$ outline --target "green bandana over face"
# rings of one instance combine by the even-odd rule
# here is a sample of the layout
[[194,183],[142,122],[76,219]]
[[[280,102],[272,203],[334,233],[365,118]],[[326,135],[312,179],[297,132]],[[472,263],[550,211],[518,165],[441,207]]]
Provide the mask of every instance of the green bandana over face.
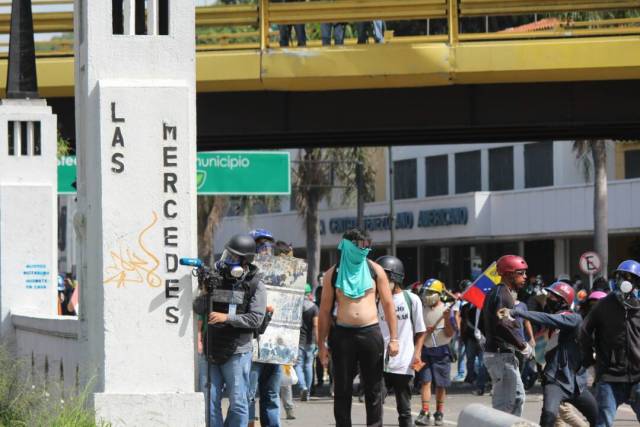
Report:
[[354,244],[350,241],[343,239],[337,247],[341,252],[340,260],[335,287],[341,290],[345,296],[354,299],[362,297],[366,291],[373,287],[372,278],[367,261],[367,257],[371,249],[367,248],[363,249]]

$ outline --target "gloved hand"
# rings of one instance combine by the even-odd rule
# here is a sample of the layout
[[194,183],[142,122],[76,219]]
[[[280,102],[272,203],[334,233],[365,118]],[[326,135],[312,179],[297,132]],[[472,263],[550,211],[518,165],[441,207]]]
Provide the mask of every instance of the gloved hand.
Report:
[[525,359],[529,359],[532,358],[534,354],[534,350],[532,346],[527,342],[525,342],[525,345],[524,349],[519,349],[518,351],[523,355]]

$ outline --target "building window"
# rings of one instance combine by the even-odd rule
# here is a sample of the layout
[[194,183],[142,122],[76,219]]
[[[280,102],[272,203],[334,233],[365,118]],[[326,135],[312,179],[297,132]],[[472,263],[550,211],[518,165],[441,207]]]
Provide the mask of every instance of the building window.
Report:
[[8,143],[8,155],[10,156],[14,156],[15,154],[15,145],[14,130],[15,122],[9,121],[8,124],[8,133],[7,137]]
[[513,152],[513,147],[502,147],[502,148],[489,149],[489,191],[513,190],[514,186]]
[[124,5],[123,0],[112,0],[112,33],[115,35],[120,35],[124,34]]
[[[112,31],[114,35],[130,34],[141,35],[169,35],[169,0],[112,0]],[[125,10],[131,10],[132,6],[134,29],[129,28],[131,20],[127,19],[127,25],[125,25]]]
[[456,194],[472,192],[481,190],[481,152],[479,151],[464,152],[455,154],[455,171],[456,183],[455,181]]
[[426,157],[425,161],[426,177],[426,196],[428,197],[433,196],[448,195],[448,155],[441,155],[439,156]]
[[624,152],[625,164],[625,179],[638,178],[640,177],[640,150],[630,150]]
[[417,159],[406,159],[408,160],[394,161],[394,199],[396,200],[413,198],[417,198]]
[[525,188],[531,188],[548,186],[552,186],[554,182],[553,167],[553,141],[547,141],[538,143],[526,144],[524,148],[525,166]]
[[10,156],[41,156],[41,122],[9,121],[7,128],[8,154]]

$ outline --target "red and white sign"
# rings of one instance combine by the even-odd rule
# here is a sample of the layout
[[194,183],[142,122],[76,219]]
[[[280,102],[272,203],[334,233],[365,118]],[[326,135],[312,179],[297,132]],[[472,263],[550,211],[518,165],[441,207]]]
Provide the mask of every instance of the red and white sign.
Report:
[[602,261],[599,255],[596,252],[590,251],[582,254],[579,261],[579,267],[581,271],[585,274],[589,275],[593,275],[601,271],[602,267]]

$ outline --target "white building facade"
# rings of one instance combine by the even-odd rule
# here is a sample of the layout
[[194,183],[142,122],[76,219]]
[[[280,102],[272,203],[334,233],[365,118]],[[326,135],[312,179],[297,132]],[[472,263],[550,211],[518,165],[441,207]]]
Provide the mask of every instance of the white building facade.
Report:
[[[451,284],[470,277],[472,264],[486,266],[506,252],[525,255],[530,267],[530,274],[541,274],[546,282],[562,274],[579,275],[578,260],[581,253],[593,249],[593,167],[590,160],[577,159],[570,141],[549,141],[547,142],[440,145],[393,147],[397,255],[405,262],[408,281],[422,281],[430,277],[438,277]],[[609,208],[609,265],[612,270],[620,260],[640,256],[640,180],[635,178],[638,166],[633,160],[640,151],[638,146],[623,147],[611,142],[608,146]],[[287,200],[283,200],[281,212],[261,215],[225,217],[214,235],[214,246],[218,252],[233,234],[256,228],[267,228],[277,238],[293,244],[300,256],[304,256],[306,240],[302,219]],[[355,225],[356,215],[355,207],[342,207],[340,197],[333,197],[333,206],[325,202],[321,211],[322,269],[336,261],[336,247],[343,232]],[[386,176],[375,181],[387,187],[384,192],[376,191],[376,202],[366,204],[365,222],[374,240],[374,257],[386,253],[389,245],[389,195],[388,157],[377,170]]]

